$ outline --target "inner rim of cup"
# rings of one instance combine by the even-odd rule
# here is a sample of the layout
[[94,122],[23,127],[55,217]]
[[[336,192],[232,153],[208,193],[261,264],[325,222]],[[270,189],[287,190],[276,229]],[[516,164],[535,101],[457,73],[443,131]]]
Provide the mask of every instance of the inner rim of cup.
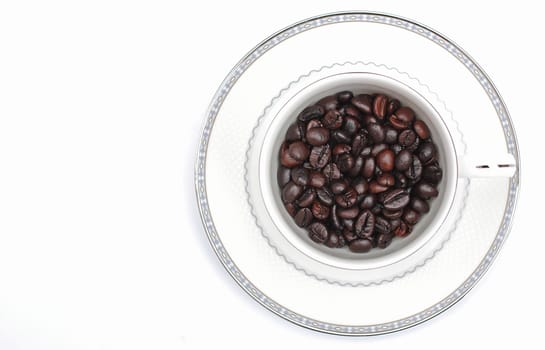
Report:
[[[259,179],[265,206],[277,228],[292,245],[304,254],[316,260],[332,266],[350,269],[363,269],[376,268],[394,263],[407,257],[426,244],[440,229],[450,210],[456,189],[458,174],[457,156],[452,138],[442,118],[430,102],[413,89],[395,79],[381,74],[365,72],[350,72],[332,75],[312,82],[296,91],[285,91],[293,96],[281,107],[268,127],[261,151]],[[347,247],[341,248],[331,248],[317,244],[309,238],[306,230],[297,226],[288,214],[282,204],[279,187],[276,181],[276,174],[278,166],[278,152],[286,131],[290,124],[295,121],[295,117],[302,109],[323,97],[343,90],[351,90],[354,94],[367,93],[383,93],[391,97],[399,99],[402,105],[413,108],[418,118],[422,119],[430,128],[433,140],[439,151],[439,162],[443,172],[443,179],[439,185],[439,196],[430,202],[430,211],[415,225],[411,234],[402,238],[395,238],[390,246],[385,249],[374,248],[368,253],[360,254],[349,251]]]

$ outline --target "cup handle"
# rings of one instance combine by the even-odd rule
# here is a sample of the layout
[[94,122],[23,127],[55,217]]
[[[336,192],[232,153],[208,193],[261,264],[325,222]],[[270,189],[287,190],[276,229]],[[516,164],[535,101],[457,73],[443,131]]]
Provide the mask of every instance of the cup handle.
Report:
[[459,163],[459,176],[467,178],[480,177],[512,177],[516,170],[516,161],[513,155],[506,153],[501,155],[487,156],[467,155],[458,161]]

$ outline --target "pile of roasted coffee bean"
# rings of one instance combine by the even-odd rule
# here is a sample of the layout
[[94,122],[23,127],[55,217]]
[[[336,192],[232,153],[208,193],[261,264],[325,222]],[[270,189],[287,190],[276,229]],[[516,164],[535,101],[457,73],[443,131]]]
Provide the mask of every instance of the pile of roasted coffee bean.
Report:
[[438,151],[432,140],[429,129],[425,123],[416,117],[413,109],[400,105],[399,100],[380,94],[362,94],[354,96],[351,91],[344,91],[328,96],[302,110],[293,124],[288,129],[279,152],[278,182],[285,207],[298,226],[306,228],[312,241],[334,248],[347,246],[352,252],[365,253],[375,247],[386,248],[395,236],[408,236],[413,227],[430,209],[428,201],[438,195],[437,186],[442,177],[442,170],[438,163]]

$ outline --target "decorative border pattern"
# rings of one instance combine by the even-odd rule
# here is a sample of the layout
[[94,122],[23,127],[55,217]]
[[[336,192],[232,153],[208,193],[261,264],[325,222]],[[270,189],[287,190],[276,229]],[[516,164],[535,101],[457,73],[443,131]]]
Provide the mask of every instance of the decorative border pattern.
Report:
[[249,171],[248,166],[250,156],[250,152],[255,136],[255,134],[260,125],[262,120],[270,109],[282,95],[294,85],[298,83],[303,79],[309,77],[314,73],[318,73],[326,69],[330,69],[337,66],[354,65],[360,64],[376,66],[377,68],[382,67],[388,70],[394,71],[416,82],[421,86],[427,89],[443,107],[447,112],[451,122],[454,124],[460,137],[463,154],[465,154],[467,147],[461,130],[459,124],[453,117],[452,113],[447,107],[445,102],[426,84],[422,83],[419,79],[399,70],[394,67],[390,67],[384,64],[378,64],[371,62],[356,61],[352,62],[336,63],[316,69],[312,70],[296,79],[280,90],[267,106],[259,117],[252,131],[246,152],[246,158],[244,170],[245,193],[251,214],[262,236],[268,244],[275,252],[279,256],[287,263],[304,274],[319,281],[342,286],[359,287],[377,286],[382,284],[391,282],[400,279],[422,267],[436,255],[444,246],[451,236],[453,232],[457,229],[458,223],[465,208],[469,185],[469,181],[462,180],[461,188],[462,194],[462,205],[458,212],[454,225],[450,229],[446,236],[436,249],[423,260],[415,266],[411,266],[404,272],[375,281],[354,283],[350,282],[342,282],[319,276],[299,266],[288,258],[279,248],[272,243],[259,221],[252,203],[249,187],[248,175]]
[[[499,93],[484,71],[461,48],[441,34],[413,21],[387,14],[363,12],[344,12],[325,15],[304,20],[274,34],[260,44],[237,63],[221,84],[212,101],[206,118],[197,155],[195,174],[197,200],[202,221],[209,240],[218,257],[226,269],[240,286],[257,301],[269,310],[294,323],[307,328],[328,333],[343,335],[374,335],[398,331],[416,325],[437,315],[447,309],[461,299],[485,273],[498,253],[508,234],[511,225],[518,194],[520,170],[520,158],[515,134],[508,111]],[[356,326],[326,323],[303,316],[283,307],[271,299],[252,284],[233,262],[219,238],[213,222],[207,200],[205,174],[206,151],[210,135],[215,119],[225,97],[238,79],[251,64],[271,48],[294,35],[318,27],[341,22],[369,22],[390,25],[407,30],[427,38],[447,51],[457,59],[473,74],[487,94],[496,111],[505,135],[508,150],[516,159],[517,169],[509,184],[509,194],[502,223],[498,232],[487,253],[479,265],[460,287],[436,304],[414,315],[395,321],[381,324]]]

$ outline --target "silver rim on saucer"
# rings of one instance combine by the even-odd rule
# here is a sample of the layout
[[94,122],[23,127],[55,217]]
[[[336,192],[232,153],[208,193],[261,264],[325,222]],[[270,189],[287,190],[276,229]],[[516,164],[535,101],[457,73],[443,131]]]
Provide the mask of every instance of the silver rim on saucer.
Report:
[[[259,44],[239,61],[226,77],[215,94],[207,112],[198,150],[195,173],[196,194],[202,222],[211,245],[222,264],[239,285],[253,298],[266,308],[289,321],[304,327],[323,332],[341,335],[377,335],[401,330],[423,322],[437,315],[456,303],[478,282],[493,262],[509,232],[518,195],[520,168],[520,159],[516,137],[508,111],[499,93],[487,75],[470,56],[451,40],[431,29],[413,21],[396,16],[379,13],[361,12],[343,12],[327,14],[301,21],[274,34]],[[386,24],[410,31],[430,40],[448,52],[466,67],[477,80],[488,96],[494,107],[504,133],[508,152],[514,156],[516,161],[516,171],[509,181],[509,193],[501,225],[488,251],[475,270],[458,288],[436,304],[416,314],[391,322],[379,324],[358,326],[327,323],[309,318],[288,309],[271,299],[251,283],[234,263],[219,238],[209,210],[205,180],[205,167],[208,142],[214,122],[223,101],[239,78],[252,63],[274,46],[302,32],[326,25],[341,22],[370,22]]]

